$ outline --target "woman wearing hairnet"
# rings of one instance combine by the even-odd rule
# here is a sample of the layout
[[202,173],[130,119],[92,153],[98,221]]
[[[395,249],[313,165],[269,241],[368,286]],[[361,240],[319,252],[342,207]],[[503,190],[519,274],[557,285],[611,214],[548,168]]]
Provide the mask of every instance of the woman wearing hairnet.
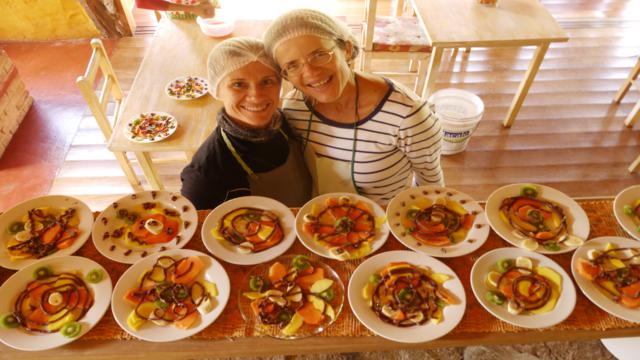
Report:
[[412,178],[418,185],[443,184],[443,176],[440,164],[441,126],[431,107],[411,91],[388,79],[370,74],[353,71],[350,65],[358,54],[358,42],[345,26],[328,15],[314,10],[298,9],[286,13],[275,20],[264,34],[265,47],[277,63],[282,75],[294,85],[295,89],[286,96],[283,103],[283,109],[292,127],[302,138],[305,158],[313,179],[314,193],[319,194],[338,191],[358,193],[384,205],[399,192],[410,184]]
[[213,96],[223,102],[224,106],[217,115],[217,127],[196,153],[191,162],[181,173],[182,194],[191,200],[198,209],[212,208],[229,199],[241,196],[254,195],[270,197],[292,207],[301,206],[310,198],[310,178],[299,147],[282,113],[278,108],[281,79],[271,58],[265,54],[263,43],[259,39],[247,38],[231,38],[217,45],[211,52],[208,59],[208,76]]

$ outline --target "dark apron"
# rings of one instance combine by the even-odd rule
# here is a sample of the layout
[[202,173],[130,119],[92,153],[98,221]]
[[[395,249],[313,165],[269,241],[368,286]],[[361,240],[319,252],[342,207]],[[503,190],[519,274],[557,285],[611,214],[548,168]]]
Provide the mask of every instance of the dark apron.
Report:
[[302,152],[298,143],[291,140],[280,130],[280,132],[288,142],[289,146],[289,152],[286,162],[282,165],[274,169],[267,172],[255,173],[253,171],[239,155],[229,140],[224,130],[221,131],[224,142],[237,161],[245,171],[249,177],[249,185],[252,195],[257,196],[262,196],[275,199],[290,207],[299,207],[305,204],[311,197],[311,179],[302,155]]

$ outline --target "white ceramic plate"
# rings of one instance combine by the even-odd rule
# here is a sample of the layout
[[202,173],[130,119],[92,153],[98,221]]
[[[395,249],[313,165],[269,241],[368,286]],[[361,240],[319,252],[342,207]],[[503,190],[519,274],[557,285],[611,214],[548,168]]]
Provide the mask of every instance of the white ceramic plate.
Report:
[[[304,223],[303,219],[305,214],[310,214],[314,205],[319,209],[325,208],[325,202],[327,198],[337,198],[344,196],[351,198],[353,202],[362,201],[369,205],[378,224],[377,219],[382,219],[386,218],[385,212],[378,204],[367,198],[356,194],[348,193],[328,193],[315,197],[308,202],[299,210],[295,220],[297,236],[305,247],[316,254],[331,259],[338,259],[331,254],[329,250],[320,243],[314,240],[312,236],[304,232],[303,227]],[[376,231],[377,233],[371,243],[371,252],[365,256],[375,253],[386,242],[389,235],[389,230],[386,221]]]
[[587,252],[592,249],[603,250],[608,242],[614,244],[619,248],[633,248],[640,249],[640,242],[628,238],[608,236],[609,237],[600,237],[592,239],[576,250],[572,258],[572,263],[571,267],[574,278],[578,286],[587,298],[603,310],[615,316],[628,321],[640,323],[640,309],[631,309],[617,303],[610,299],[597,285],[581,276],[577,271],[577,266],[579,258],[588,259]]
[[[538,189],[539,193],[538,197],[555,203],[561,207],[566,216],[567,225],[569,234],[580,238],[586,241],[588,237],[590,229],[589,220],[585,212],[576,201],[560,191],[544,185],[534,184],[512,184],[504,186],[494,191],[487,200],[485,208],[487,219],[490,225],[499,236],[508,242],[515,246],[523,248],[523,243],[525,239],[515,234],[513,229],[510,224],[506,224],[500,217],[499,212],[500,205],[505,198],[519,196],[522,186],[533,185]],[[569,252],[575,250],[576,246],[568,246],[561,242],[559,251],[550,251],[540,246],[534,251],[544,254],[557,254]]]
[[[233,199],[223,203],[209,213],[202,226],[201,235],[205,246],[210,253],[222,260],[233,264],[242,265],[253,265],[265,262],[274,259],[289,249],[295,240],[296,236],[293,226],[294,222],[294,215],[288,207],[276,200],[264,197],[254,196],[246,196]],[[214,237],[212,233],[224,215],[241,207],[250,207],[270,211],[277,215],[279,219],[284,233],[284,238],[279,243],[272,247],[263,251],[245,254],[237,251],[235,246],[226,241],[222,241]]]
[[[165,139],[172,135],[176,130],[178,126],[177,120],[173,115],[163,112],[150,112],[148,113],[143,113],[132,119],[127,123],[124,132],[126,138],[132,142],[143,143],[151,143],[160,141]],[[146,128],[150,128],[151,134],[146,135],[136,134],[133,132],[139,122],[143,119],[150,119],[150,118],[155,120],[151,120],[152,124],[162,124],[163,126],[162,130],[155,130],[151,129],[151,126],[143,126]]]
[[19,350],[32,351],[46,350],[64,345],[78,339],[85,334],[98,323],[108,308],[111,297],[112,283],[107,271],[99,264],[87,258],[75,256],[60,256],[45,259],[32,263],[10,277],[0,288],[0,314],[3,315],[11,312],[18,296],[33,279],[33,271],[42,266],[49,266],[54,273],[69,272],[80,272],[84,278],[91,270],[98,269],[103,272],[103,279],[95,284],[84,281],[93,293],[94,303],[85,315],[79,322],[82,326],[82,330],[78,336],[73,338],[64,337],[60,332],[52,333],[46,333],[28,332],[19,328],[8,329],[0,327],[0,341],[8,346]]
[[637,240],[640,240],[640,232],[637,225],[633,222],[632,218],[624,213],[624,206],[627,205],[633,206],[634,202],[640,199],[640,185],[635,185],[625,189],[618,194],[614,200],[613,206],[614,214],[618,222],[624,229],[628,233]]
[[[488,237],[490,228],[487,222],[483,208],[472,198],[466,194],[450,188],[435,186],[422,186],[407,189],[395,196],[387,206],[387,221],[392,233],[399,241],[412,250],[436,257],[455,257],[465,255],[470,253],[482,246]],[[406,231],[401,222],[403,214],[414,204],[425,198],[430,200],[435,203],[435,200],[442,197],[458,202],[467,212],[476,214],[473,225],[464,240],[455,244],[448,246],[433,246],[422,244]]]
[[[471,271],[471,284],[475,297],[485,309],[499,319],[517,326],[528,328],[545,328],[560,323],[568,317],[574,309],[576,301],[576,292],[572,281],[568,274],[554,261],[543,255],[517,248],[499,248],[486,253],[476,261]],[[516,315],[508,312],[506,302],[502,305],[496,305],[486,299],[486,295],[490,290],[485,281],[488,273],[495,269],[496,263],[502,259],[514,259],[518,257],[527,257],[532,260],[534,267],[547,267],[558,273],[562,278],[562,286],[560,296],[553,310],[544,314],[526,315]]]
[[[216,320],[226,306],[230,292],[230,280],[225,270],[220,263],[211,257],[198,251],[183,249],[175,249],[154,254],[139,261],[126,270],[118,281],[114,289],[112,299],[112,312],[115,319],[122,329],[139,339],[154,342],[165,342],[179,340],[193,335],[203,330]],[[215,308],[210,312],[201,316],[200,321],[194,326],[188,329],[178,329],[171,325],[159,326],[149,321],[138,330],[134,330],[127,325],[127,318],[135,307],[124,300],[124,296],[127,291],[137,286],[139,277],[147,270],[151,268],[159,256],[170,256],[175,259],[192,256],[198,256],[205,262],[204,273],[201,277],[208,281],[215,283],[218,289],[218,294],[215,298]]]
[[31,259],[11,260],[5,247],[12,236],[7,230],[11,223],[18,221],[22,221],[23,217],[30,209],[42,207],[75,208],[80,219],[80,223],[78,227],[80,231],[80,235],[70,247],[58,251],[46,257],[66,256],[70,255],[77,251],[85,242],[91,233],[91,229],[93,222],[93,214],[87,205],[81,201],[73,197],[57,195],[50,195],[31,199],[17,205],[0,215],[0,266],[10,269],[18,270],[39,260],[37,259]]
[[[348,287],[348,295],[349,303],[354,313],[361,323],[373,332],[380,336],[393,341],[408,343],[416,343],[430,341],[445,335],[455,328],[462,318],[466,307],[466,299],[463,286],[455,272],[442,262],[427,255],[410,251],[388,251],[371,257],[360,264],[353,273],[350,279]],[[382,321],[371,309],[361,294],[371,275],[379,271],[389,263],[402,261],[417,265],[429,266],[434,272],[446,274],[454,277],[444,283],[444,287],[460,300],[460,304],[447,306],[444,308],[443,321],[438,324],[427,323],[423,325],[403,328]]]
[[[172,80],[166,85],[165,90],[165,94],[171,98],[178,100],[190,100],[199,98],[208,93],[209,89],[209,85],[206,79],[196,76],[183,76]],[[187,81],[200,87],[198,89],[194,89],[188,92],[180,93],[180,88],[185,86]]]
[[[92,240],[97,250],[106,257],[117,262],[132,264],[145,256],[159,251],[182,248],[194,236],[198,222],[197,212],[191,201],[179,194],[166,191],[146,191],[124,196],[110,205],[97,217],[92,230]],[[180,213],[181,223],[177,237],[167,243],[137,247],[133,248],[124,243],[124,237],[114,240],[112,236],[105,237],[106,233],[112,234],[117,229],[125,225],[124,220],[117,218],[116,212],[121,209],[129,210],[140,207],[145,202],[153,202],[162,208],[172,210]]]

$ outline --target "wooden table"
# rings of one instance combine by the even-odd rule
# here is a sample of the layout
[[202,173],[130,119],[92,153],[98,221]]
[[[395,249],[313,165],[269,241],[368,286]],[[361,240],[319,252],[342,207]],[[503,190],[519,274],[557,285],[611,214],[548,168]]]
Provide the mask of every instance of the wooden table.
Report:
[[[600,329],[575,327],[560,329],[556,327],[540,330],[519,328],[519,331],[470,331],[463,318],[457,329],[439,339],[429,342],[417,344],[396,343],[376,336],[317,336],[294,341],[288,341],[256,336],[244,336],[228,338],[217,337],[218,340],[192,338],[170,343],[153,343],[136,340],[115,340],[81,339],[60,348],[34,353],[14,350],[0,344],[0,356],[13,359],[34,358],[40,359],[51,358],[136,358],[142,356],[157,356],[162,359],[183,358],[199,358],[221,356],[263,356],[281,354],[296,354],[342,352],[386,351],[390,350],[465,346],[476,345],[516,344],[549,341],[591,340],[602,338],[640,336],[640,325],[634,324]],[[583,208],[588,201],[593,204],[585,208],[590,219],[592,229],[590,237],[609,235],[625,235],[623,231],[617,224],[610,211],[612,200],[608,199],[582,201]],[[577,308],[565,322],[572,322],[573,317],[592,318],[594,324],[608,316],[585,298],[580,290],[576,288],[578,299]],[[466,317],[481,312],[489,318],[493,319],[478,303],[468,288],[470,266],[454,268],[466,285],[467,301]],[[207,211],[200,211],[198,228],[194,237],[185,247],[206,252],[199,234]],[[497,246],[509,246],[492,232],[495,241],[491,244],[491,238],[467,260],[471,262],[481,254]],[[97,253],[90,239],[79,252],[79,255],[89,256],[104,264],[109,261]],[[232,285],[232,295],[222,316],[217,320],[220,327],[225,315],[235,319],[230,313],[238,311]],[[551,256],[567,271],[572,253]],[[227,271],[241,276],[251,267],[241,267],[222,262]],[[380,251],[403,248],[392,235]],[[127,267],[121,264],[110,272],[114,284],[118,277]],[[304,247],[297,241],[287,253],[302,253]],[[0,268],[0,282],[13,273]],[[440,259],[452,266],[455,258]],[[500,323],[498,320],[480,321],[488,327],[491,321]],[[340,316],[344,318],[351,310],[346,308]],[[599,202],[597,206],[599,212],[592,211],[595,202]],[[331,266],[337,268],[334,260],[328,260]],[[109,311],[104,317],[112,317]],[[215,321],[211,326],[215,332]],[[108,318],[100,321],[109,322]]]
[[[164,88],[172,80],[178,77],[189,75],[207,78],[207,58],[211,49],[223,39],[208,37],[201,32],[195,20],[173,20],[164,17],[159,23],[156,33],[142,62],[123,107],[121,121],[116,125],[108,146],[111,151],[121,151],[141,153],[150,161],[140,161],[145,176],[152,189],[163,190],[163,185],[154,166],[150,159],[150,152],[184,152],[189,159],[207,137],[215,126],[216,113],[223,105],[208,94],[196,100],[175,100],[165,95]],[[127,122],[142,113],[154,111],[170,113],[176,117],[179,125],[175,133],[163,141],[145,144],[132,142],[125,137],[124,132]],[[232,36],[247,36],[260,37],[266,26],[265,21],[238,21]]]
[[568,42],[568,36],[538,0],[498,0],[497,6],[487,6],[479,4],[477,0],[411,0],[418,17],[421,21],[432,46],[432,51],[423,94],[428,97],[433,91],[444,48],[479,47],[535,46],[536,50],[523,80],[518,89],[503,123],[504,127],[510,127],[514,121],[551,42]]

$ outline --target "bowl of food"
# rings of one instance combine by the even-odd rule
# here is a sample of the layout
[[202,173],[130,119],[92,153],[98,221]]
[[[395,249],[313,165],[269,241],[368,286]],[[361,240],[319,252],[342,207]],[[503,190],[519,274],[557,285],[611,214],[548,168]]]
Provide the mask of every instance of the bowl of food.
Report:
[[221,9],[216,9],[216,15],[212,18],[204,18],[197,16],[196,21],[200,27],[201,31],[208,36],[215,37],[224,37],[232,33],[235,23],[235,18],[227,12],[225,12]]

